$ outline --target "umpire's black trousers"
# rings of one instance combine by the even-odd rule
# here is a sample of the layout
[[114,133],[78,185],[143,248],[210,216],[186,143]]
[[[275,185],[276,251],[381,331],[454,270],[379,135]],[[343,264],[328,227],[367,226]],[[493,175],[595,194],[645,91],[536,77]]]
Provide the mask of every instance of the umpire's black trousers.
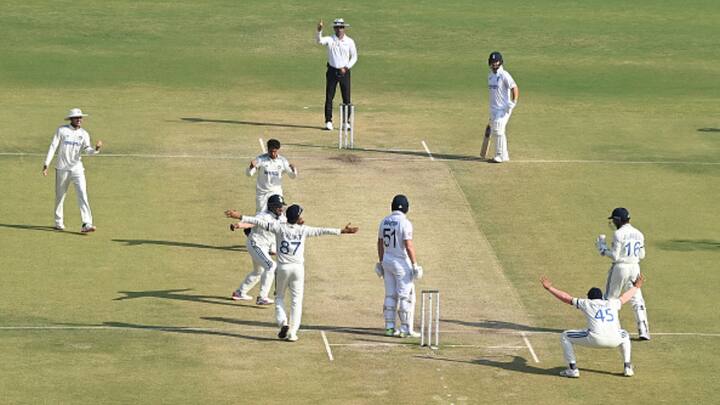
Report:
[[335,94],[337,85],[339,82],[342,98],[344,104],[351,104],[351,71],[348,69],[345,74],[342,74],[340,70],[333,67],[327,64],[326,81],[325,117],[325,121],[328,122],[332,121],[333,105],[333,101]]

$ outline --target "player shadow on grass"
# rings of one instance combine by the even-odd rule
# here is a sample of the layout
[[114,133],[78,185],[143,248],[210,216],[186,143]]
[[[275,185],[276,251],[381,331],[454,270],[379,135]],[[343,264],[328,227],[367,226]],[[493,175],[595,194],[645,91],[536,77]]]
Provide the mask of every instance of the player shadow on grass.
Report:
[[182,117],[181,120],[183,121],[195,123],[200,122],[218,123],[225,124],[237,124],[241,125],[262,126],[266,126],[288,128],[320,129],[324,129],[324,127],[319,126],[303,125],[295,124],[273,123],[263,122],[245,121],[235,120],[213,119],[209,119],[193,117]]
[[498,330],[502,329],[529,332],[536,332],[559,333],[563,332],[565,329],[559,329],[533,326],[504,321],[488,320],[482,320],[475,322],[451,319],[444,319],[442,322],[450,323],[459,325],[479,328],[484,329],[489,329]]
[[[439,357],[432,355],[416,355],[415,358],[425,360],[429,360],[450,362],[471,364],[496,368],[528,374],[547,375],[558,376],[561,370],[565,369],[565,367],[555,367],[547,369],[533,366],[528,363],[528,360],[520,356],[511,356],[514,358],[511,361],[507,362],[498,361],[484,358],[472,360],[453,359],[444,357]],[[605,372],[599,371],[602,373],[607,373]]]
[[23,224],[0,224],[0,227],[25,230],[43,231],[48,232],[52,232],[60,234],[69,234],[74,235],[87,236],[87,233],[75,232],[66,230],[60,231],[55,229],[54,227],[48,226],[27,225]]
[[[364,335],[384,337],[384,331],[377,328],[348,327],[328,325],[311,325],[303,323],[301,326],[301,330],[307,330],[322,331],[338,333],[345,333],[353,335]],[[272,328],[277,330],[277,324],[273,322],[268,322],[222,317],[201,317],[202,320],[219,322],[237,325]]]
[[245,335],[233,332],[201,328],[166,326],[145,325],[120,322],[103,322],[102,325],[103,326],[121,329],[131,329],[146,330],[162,332],[186,334],[206,335],[227,337],[261,341],[270,341],[277,342],[279,339],[259,336]]
[[142,291],[118,291],[119,294],[124,294],[125,296],[114,298],[113,301],[121,301],[130,299],[145,298],[153,298],[173,300],[197,302],[219,305],[224,305],[236,307],[242,307],[256,309],[264,309],[253,305],[245,305],[233,302],[229,297],[202,295],[187,294],[186,291],[192,291],[192,289],[186,288],[184,289],[152,290]]
[[117,242],[124,243],[128,246],[151,245],[167,246],[192,248],[221,250],[238,251],[242,252],[247,250],[246,245],[218,246],[208,245],[204,244],[187,242],[156,240],[134,239],[112,239],[112,241]]
[[680,239],[671,240],[661,241],[656,243],[659,249],[673,251],[713,251],[720,252],[720,241],[705,239],[694,240]]
[[[423,158],[429,158],[427,151],[399,150],[386,149],[366,148],[355,147],[351,151],[364,152],[372,152],[377,153],[401,155],[422,157]],[[478,156],[445,154],[439,153],[432,153],[432,157],[435,159],[446,160],[457,160],[468,161],[489,162],[491,159],[485,159]],[[297,143],[285,143],[285,145],[302,147],[324,149],[337,151],[337,147]]]
[[696,130],[699,132],[720,132],[720,128],[700,128]]

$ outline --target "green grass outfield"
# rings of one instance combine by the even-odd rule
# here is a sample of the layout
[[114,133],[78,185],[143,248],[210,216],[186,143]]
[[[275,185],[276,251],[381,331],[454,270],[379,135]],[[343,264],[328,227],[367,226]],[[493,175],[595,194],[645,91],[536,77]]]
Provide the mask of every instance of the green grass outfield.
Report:
[[[720,317],[712,304],[718,287],[720,170],[720,56],[717,52],[719,4],[714,1],[559,2],[387,1],[330,6],[327,2],[147,1],[8,1],[0,17],[0,121],[0,172],[3,180],[0,221],[0,403],[380,403],[618,403],[715,403],[720,361]],[[312,239],[306,251],[306,282],[303,326],[297,344],[277,341],[273,310],[227,299],[250,268],[243,237],[229,232],[223,209],[254,210],[254,182],[242,174],[249,160],[260,152],[259,138],[282,140],[282,153],[299,166],[300,178],[284,181],[287,199],[304,204],[308,224],[328,226],[360,225],[360,234]],[[610,233],[605,218],[615,206],[626,206],[647,238],[646,297],[654,340],[632,345],[636,377],[623,379],[617,351],[578,349],[581,379],[569,380],[556,376],[564,366],[557,333],[585,325],[580,314],[543,291],[537,279],[545,273],[561,288],[579,296],[594,284],[603,287],[609,262],[596,254],[593,242],[598,233]],[[418,287],[442,290],[442,348],[422,351],[414,341],[382,337],[382,283],[374,276],[376,226],[399,191],[409,196],[419,259],[427,274]],[[82,236],[73,190],[66,199],[66,233],[51,231],[55,179],[40,176],[42,161],[53,132],[69,108],[78,106],[91,114],[85,124],[93,139],[106,142],[102,155],[84,159],[97,233]],[[326,50],[312,41],[316,22],[342,16],[353,26],[348,32],[358,43],[360,59],[353,73],[353,99],[357,107],[356,151],[337,151],[337,133],[321,132]],[[493,50],[501,50],[522,94],[508,129],[511,163],[493,166],[476,158],[487,118],[486,57]],[[622,310],[623,326],[635,333],[632,312]]]

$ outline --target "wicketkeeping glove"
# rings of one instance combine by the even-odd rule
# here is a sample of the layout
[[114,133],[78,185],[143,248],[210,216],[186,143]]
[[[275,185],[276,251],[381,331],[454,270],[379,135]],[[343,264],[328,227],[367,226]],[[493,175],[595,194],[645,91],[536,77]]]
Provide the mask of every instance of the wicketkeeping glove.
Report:
[[596,240],[596,247],[601,256],[604,256],[608,249],[605,240],[605,235],[600,235]]
[[384,276],[384,271],[381,263],[379,261],[375,266],[375,271],[377,275],[379,278],[383,278]]
[[416,279],[422,279],[423,275],[423,268],[420,266],[416,264],[414,264],[413,267],[413,278]]

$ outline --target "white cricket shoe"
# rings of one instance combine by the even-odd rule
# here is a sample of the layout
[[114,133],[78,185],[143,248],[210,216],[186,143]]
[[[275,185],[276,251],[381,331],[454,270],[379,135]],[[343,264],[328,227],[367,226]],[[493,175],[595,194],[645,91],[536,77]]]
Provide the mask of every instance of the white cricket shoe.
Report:
[[331,121],[327,121],[325,124],[325,129],[329,131],[332,131],[333,129],[333,125]]
[[289,342],[295,342],[299,340],[298,336],[296,334],[292,333],[291,333],[289,334],[288,334],[285,340]]
[[580,374],[578,369],[572,369],[568,368],[568,369],[563,370],[558,374],[561,376],[571,378],[579,378]]
[[250,301],[254,298],[253,297],[246,294],[240,292],[236,290],[232,294],[231,299],[235,301]]
[[628,366],[624,367],[624,376],[628,377],[632,377],[634,375],[634,371],[632,366],[626,367]]
[[492,159],[492,162],[497,163],[502,163],[503,161],[502,157],[496,156]]
[[343,126],[345,130],[349,131],[350,129],[351,131],[351,125],[349,123],[345,123]]
[[420,338],[420,333],[413,331],[409,331],[411,332],[400,332],[400,333],[399,337],[404,338]]
[[260,305],[261,306],[265,305],[270,305],[274,303],[274,300],[269,298],[265,298],[257,297],[256,301],[256,305]]
[[54,229],[58,231],[63,231],[65,230],[65,226],[63,225],[56,225],[55,224]]
[[94,232],[96,229],[96,227],[91,224],[83,224],[81,228],[81,232],[83,233],[87,233]]

